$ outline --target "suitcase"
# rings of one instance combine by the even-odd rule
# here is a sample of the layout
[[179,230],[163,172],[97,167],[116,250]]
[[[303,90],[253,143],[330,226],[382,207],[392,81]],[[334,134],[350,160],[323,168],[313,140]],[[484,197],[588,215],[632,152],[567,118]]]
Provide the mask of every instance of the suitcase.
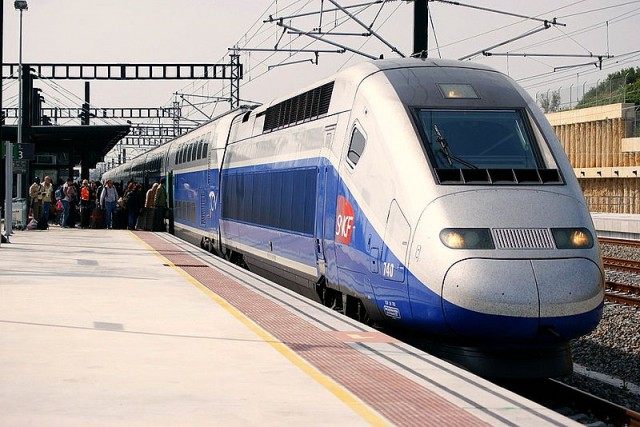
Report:
[[137,230],[151,231],[153,228],[153,208],[142,208],[137,220],[136,227]]
[[81,212],[80,227],[83,228],[88,228],[90,224],[91,216],[92,213],[90,208],[88,207],[82,207],[80,211]]
[[89,228],[96,229],[101,229],[105,228],[105,222],[104,211],[99,207],[95,207],[91,213],[90,217]]
[[113,211],[113,215],[112,220],[114,229],[127,229],[128,215],[126,210],[119,207]]
[[67,224],[69,228],[75,228],[75,227],[77,220],[77,211],[75,206],[71,205],[69,208],[69,212],[68,217]]
[[36,229],[39,230],[47,230],[49,227],[47,219],[43,216],[41,216],[37,223]]
[[153,208],[152,221],[152,231],[157,231],[166,232],[166,226],[164,220],[164,214],[165,208]]

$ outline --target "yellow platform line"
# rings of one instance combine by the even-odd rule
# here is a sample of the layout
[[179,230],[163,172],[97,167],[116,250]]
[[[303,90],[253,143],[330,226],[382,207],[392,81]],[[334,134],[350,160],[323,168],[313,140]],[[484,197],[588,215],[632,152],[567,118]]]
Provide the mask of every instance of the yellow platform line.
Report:
[[350,392],[325,375],[296,353],[234,307],[230,303],[198,281],[157,251],[142,239],[131,232],[129,233],[133,236],[166,264],[183,276],[189,282],[233,316],[292,363],[326,389],[371,425],[376,426],[389,426],[388,422],[376,412],[372,410],[363,402]]

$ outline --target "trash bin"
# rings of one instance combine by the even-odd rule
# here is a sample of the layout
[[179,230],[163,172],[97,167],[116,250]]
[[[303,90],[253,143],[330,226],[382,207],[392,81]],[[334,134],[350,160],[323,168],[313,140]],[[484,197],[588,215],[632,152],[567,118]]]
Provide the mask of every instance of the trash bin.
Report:
[[24,198],[12,198],[12,229],[23,230],[27,227],[28,213],[27,200]]

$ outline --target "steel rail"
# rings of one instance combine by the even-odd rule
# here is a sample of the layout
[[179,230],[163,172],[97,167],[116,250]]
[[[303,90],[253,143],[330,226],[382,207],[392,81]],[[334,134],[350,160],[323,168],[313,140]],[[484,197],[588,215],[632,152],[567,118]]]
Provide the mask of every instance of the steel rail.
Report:
[[608,257],[603,257],[603,261],[604,267],[609,269],[629,272],[631,273],[640,274],[640,261],[627,260]]
[[592,418],[596,418],[607,425],[640,427],[640,413],[588,393],[554,379],[549,379],[530,383],[524,382],[516,384],[508,384],[504,387],[553,410],[557,408],[571,408],[572,412],[582,413]]
[[598,237],[600,244],[608,244],[624,246],[636,247],[640,247],[640,241],[638,240],[624,239],[604,237]]

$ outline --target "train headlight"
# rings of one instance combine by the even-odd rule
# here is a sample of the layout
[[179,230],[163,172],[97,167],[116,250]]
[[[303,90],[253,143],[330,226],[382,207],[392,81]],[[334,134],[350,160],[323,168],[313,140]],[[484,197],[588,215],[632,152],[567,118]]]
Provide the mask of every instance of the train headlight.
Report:
[[449,248],[454,249],[494,249],[495,247],[489,229],[465,228],[449,228],[441,230],[440,234],[440,239],[443,244]]
[[594,240],[589,230],[585,228],[555,228],[551,230],[557,247],[559,249],[588,249],[592,248],[594,244]]

